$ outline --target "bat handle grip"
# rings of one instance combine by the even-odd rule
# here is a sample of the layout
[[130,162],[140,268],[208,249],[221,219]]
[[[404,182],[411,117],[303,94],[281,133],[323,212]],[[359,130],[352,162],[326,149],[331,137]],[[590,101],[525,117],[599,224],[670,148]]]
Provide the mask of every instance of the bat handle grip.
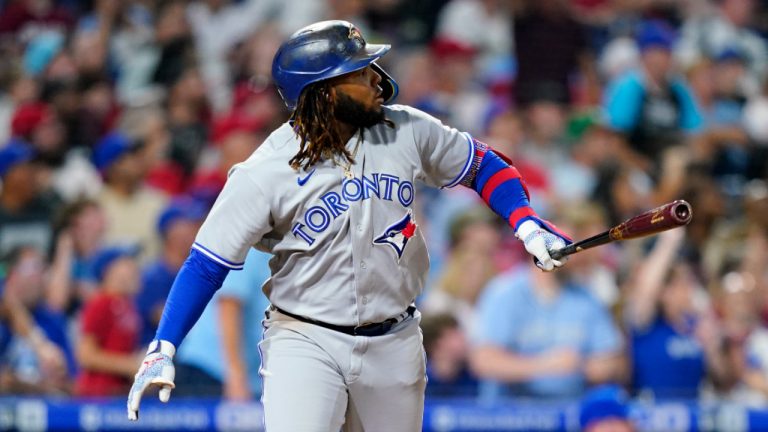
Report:
[[568,255],[575,253],[577,250],[576,246],[573,243],[563,248],[555,250],[550,252],[550,257],[553,259],[558,260]]

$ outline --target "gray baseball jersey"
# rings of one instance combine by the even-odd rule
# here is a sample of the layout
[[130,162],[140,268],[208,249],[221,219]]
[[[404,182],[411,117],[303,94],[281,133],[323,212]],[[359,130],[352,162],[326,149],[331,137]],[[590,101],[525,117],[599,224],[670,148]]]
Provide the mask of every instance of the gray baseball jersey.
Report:
[[357,150],[351,178],[344,175],[345,161],[326,160],[306,170],[293,170],[287,162],[298,152],[300,141],[289,123],[283,124],[245,161],[232,168],[227,183],[199,232],[193,247],[218,262],[233,269],[240,269],[248,250],[251,246],[275,254],[270,263],[272,277],[264,284],[264,292],[274,305],[295,314],[337,325],[359,325],[382,321],[400,314],[412,303],[423,288],[429,265],[426,245],[412,211],[416,193],[415,182],[420,181],[435,187],[453,187],[469,173],[474,153],[474,142],[469,135],[444,125],[438,120],[412,107],[393,105],[383,108],[396,127],[380,124],[354,135],[346,145],[350,152]]

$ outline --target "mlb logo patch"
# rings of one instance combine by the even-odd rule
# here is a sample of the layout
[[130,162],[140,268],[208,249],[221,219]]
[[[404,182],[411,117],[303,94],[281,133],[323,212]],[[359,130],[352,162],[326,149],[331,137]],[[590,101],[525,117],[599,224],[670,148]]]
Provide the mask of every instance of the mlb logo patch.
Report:
[[393,248],[399,260],[401,258],[406,245],[409,239],[414,236],[417,226],[413,220],[411,211],[409,210],[403,218],[391,225],[378,237],[373,240],[373,244],[384,245],[388,245]]

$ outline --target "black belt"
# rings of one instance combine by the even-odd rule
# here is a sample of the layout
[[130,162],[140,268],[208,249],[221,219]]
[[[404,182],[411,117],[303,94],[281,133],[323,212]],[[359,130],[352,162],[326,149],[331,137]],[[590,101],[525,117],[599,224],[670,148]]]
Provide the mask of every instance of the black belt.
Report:
[[[346,326],[336,325],[315,320],[288,312],[274,305],[272,307],[277,311],[292,318],[308,323],[313,324],[353,336],[366,336],[370,337],[383,335],[389,332],[395,324],[402,322],[395,318],[391,318],[379,323],[373,323],[360,326]],[[412,317],[417,309],[413,306],[409,306],[405,311],[408,317]]]

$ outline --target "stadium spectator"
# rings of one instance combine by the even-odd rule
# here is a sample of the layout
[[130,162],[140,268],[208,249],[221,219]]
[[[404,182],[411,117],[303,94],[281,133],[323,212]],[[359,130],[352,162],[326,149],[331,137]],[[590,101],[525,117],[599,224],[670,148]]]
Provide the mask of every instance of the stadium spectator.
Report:
[[465,333],[454,316],[446,313],[432,315],[426,314],[422,317],[421,326],[423,334],[423,340],[427,361],[427,382],[426,393],[427,397],[473,397],[477,395],[478,381],[470,372],[468,363],[469,349]]
[[[584,103],[594,103],[598,95],[596,66],[589,46],[585,29],[572,15],[570,2],[566,0],[525,0],[514,15],[514,45],[518,67],[514,93],[516,103],[521,107],[527,107],[530,103],[544,95],[547,99],[560,104],[570,104],[572,100]],[[579,89],[583,96],[580,101],[572,96],[580,92],[574,87],[572,78],[577,72],[581,80]]]
[[198,69],[192,65],[184,69],[169,88],[169,92],[167,100],[168,124],[171,140],[169,152],[170,158],[180,166],[187,178],[192,174],[199,160],[200,155],[207,142],[208,126],[211,114],[204,90],[202,78]]
[[60,209],[56,223],[57,238],[51,271],[51,276],[47,293],[47,301],[51,308],[71,314],[79,310],[91,295],[96,291],[98,284],[94,267],[94,260],[98,253],[104,247],[104,237],[107,226],[106,216],[97,202],[89,199],[82,199],[66,205]]
[[[511,3],[497,0],[452,0],[440,9],[437,25],[437,37],[464,41],[472,46],[479,54],[478,70],[484,72],[494,64],[504,61],[506,56],[513,52],[513,42]],[[483,32],[475,31],[479,28],[484,28]]]
[[143,356],[140,350],[141,319],[134,304],[134,298],[139,289],[139,269],[135,258],[139,250],[135,247],[121,247],[108,248],[101,251],[94,261],[94,269],[100,284],[99,292],[92,296],[85,305],[80,318],[81,328],[80,338],[77,344],[76,353],[81,370],[76,382],[75,393],[79,396],[110,396],[121,395],[128,390],[132,378]]
[[685,134],[698,132],[702,125],[702,119],[695,101],[685,81],[672,75],[673,67],[671,52],[675,37],[674,31],[664,22],[655,20],[643,22],[636,33],[636,40],[641,52],[641,68],[621,76],[609,84],[605,95],[604,106],[608,119],[608,125],[624,137],[628,146],[623,149],[627,160],[634,166],[655,175],[662,155],[667,148],[685,143]]
[[765,40],[749,27],[754,21],[757,1],[752,0],[715,0],[716,9],[709,13],[692,14],[685,22],[681,30],[681,39],[676,51],[676,56],[684,66],[689,66],[703,59],[714,59],[727,49],[735,49],[742,53],[745,57],[748,73],[742,82],[745,90],[749,93],[759,91],[768,71],[768,47]]
[[155,221],[167,202],[167,198],[160,193],[148,188],[144,183],[146,174],[145,157],[142,144],[134,141],[121,132],[113,132],[101,139],[93,151],[93,162],[104,178],[105,183],[98,200],[109,221],[105,242],[114,244],[123,243],[139,243],[142,248],[142,259],[145,260],[157,256],[159,246],[155,226]]
[[180,391],[176,395],[199,395],[222,396],[230,400],[246,400],[261,396],[261,379],[259,372],[260,359],[258,349],[263,333],[261,322],[269,303],[260,289],[270,275],[268,264],[271,255],[252,249],[248,253],[243,271],[230,272],[213,300],[205,309],[200,319],[187,336],[176,355],[176,382]]
[[708,375],[717,383],[727,380],[728,373],[721,346],[722,341],[711,310],[701,304],[703,293],[690,266],[677,258],[685,233],[682,229],[663,233],[659,238],[648,257],[638,265],[628,285],[626,317],[631,346],[632,368],[632,387],[636,393],[645,394],[658,398],[695,398]]
[[266,18],[272,15],[277,5],[275,1],[248,0],[240,2],[226,1],[199,1],[190,3],[187,7],[187,17],[195,42],[195,46],[201,69],[201,75],[205,85],[199,88],[207,90],[207,96],[215,112],[226,112],[232,107],[232,91],[229,67],[226,57],[229,52],[236,44],[246,40],[248,35],[263,25]]
[[35,151],[23,141],[13,140],[0,150],[0,178],[2,185],[0,192],[0,256],[10,253],[14,248],[24,245],[32,245],[43,251],[49,251],[53,241],[53,235],[51,222],[53,211],[52,202],[43,198],[38,181],[39,165],[34,161]]
[[20,43],[28,42],[32,38],[42,32],[54,31],[62,35],[72,29],[74,22],[70,13],[63,7],[58,5],[52,0],[42,0],[36,1],[24,0],[7,3],[0,17],[0,35],[12,34]]
[[194,241],[196,235],[207,212],[207,208],[203,204],[192,199],[182,197],[174,200],[166,207],[160,215],[157,222],[157,230],[162,240],[161,254],[143,267],[141,274],[141,288],[136,299],[137,307],[142,319],[142,327],[141,346],[149,343],[155,335],[166,299],[176,275],[184,262]]
[[229,171],[234,165],[247,159],[262,141],[262,135],[255,133],[257,126],[253,121],[243,117],[231,116],[220,119],[213,124],[212,139],[216,147],[212,148],[207,160],[211,161],[211,166],[200,166],[195,174],[189,189],[191,194],[202,199],[208,199],[212,203],[225,184]]
[[470,332],[476,321],[474,310],[476,301],[485,285],[498,273],[499,266],[496,260],[501,238],[498,234],[498,218],[484,206],[477,206],[464,211],[456,216],[450,225],[449,236],[450,254],[440,275],[421,305],[425,313],[446,313],[459,318],[462,332]]
[[19,246],[10,252],[4,260],[7,271],[6,277],[1,281],[2,301],[8,314],[8,327],[0,324],[0,328],[5,327],[5,335],[0,363],[5,363],[11,372],[6,377],[9,392],[15,392],[49,394],[67,394],[71,392],[72,378],[76,372],[77,367],[66,332],[66,316],[51,309],[46,305],[44,297],[46,288],[47,265],[44,256],[40,250],[32,246]]
[[628,397],[624,391],[618,387],[610,385],[600,386],[587,392],[580,402],[579,425],[581,429],[586,432],[631,432],[636,430],[629,417]]
[[621,380],[623,371],[622,337],[607,310],[582,287],[573,282],[570,271],[559,271],[553,274],[538,272],[526,265],[503,273],[489,283],[479,300],[477,312],[478,322],[472,342],[474,347],[470,359],[473,371],[482,379],[480,397],[489,401],[498,401],[500,397],[521,396],[544,398],[561,398],[579,396],[589,385]]
[[474,134],[482,133],[483,117],[490,107],[491,101],[490,96],[483,86],[475,73],[474,64],[477,52],[475,47],[463,41],[446,38],[435,38],[429,46],[431,56],[435,66],[434,71],[436,77],[434,90],[425,100],[417,101],[416,106],[448,123]]
[[717,397],[733,402],[754,405],[761,405],[767,400],[768,378],[765,367],[768,363],[768,331],[761,325],[759,313],[760,309],[759,291],[754,278],[747,272],[734,270],[727,265],[714,289],[717,309],[720,320],[719,330],[723,338],[723,350],[729,375],[728,380],[713,388]]

